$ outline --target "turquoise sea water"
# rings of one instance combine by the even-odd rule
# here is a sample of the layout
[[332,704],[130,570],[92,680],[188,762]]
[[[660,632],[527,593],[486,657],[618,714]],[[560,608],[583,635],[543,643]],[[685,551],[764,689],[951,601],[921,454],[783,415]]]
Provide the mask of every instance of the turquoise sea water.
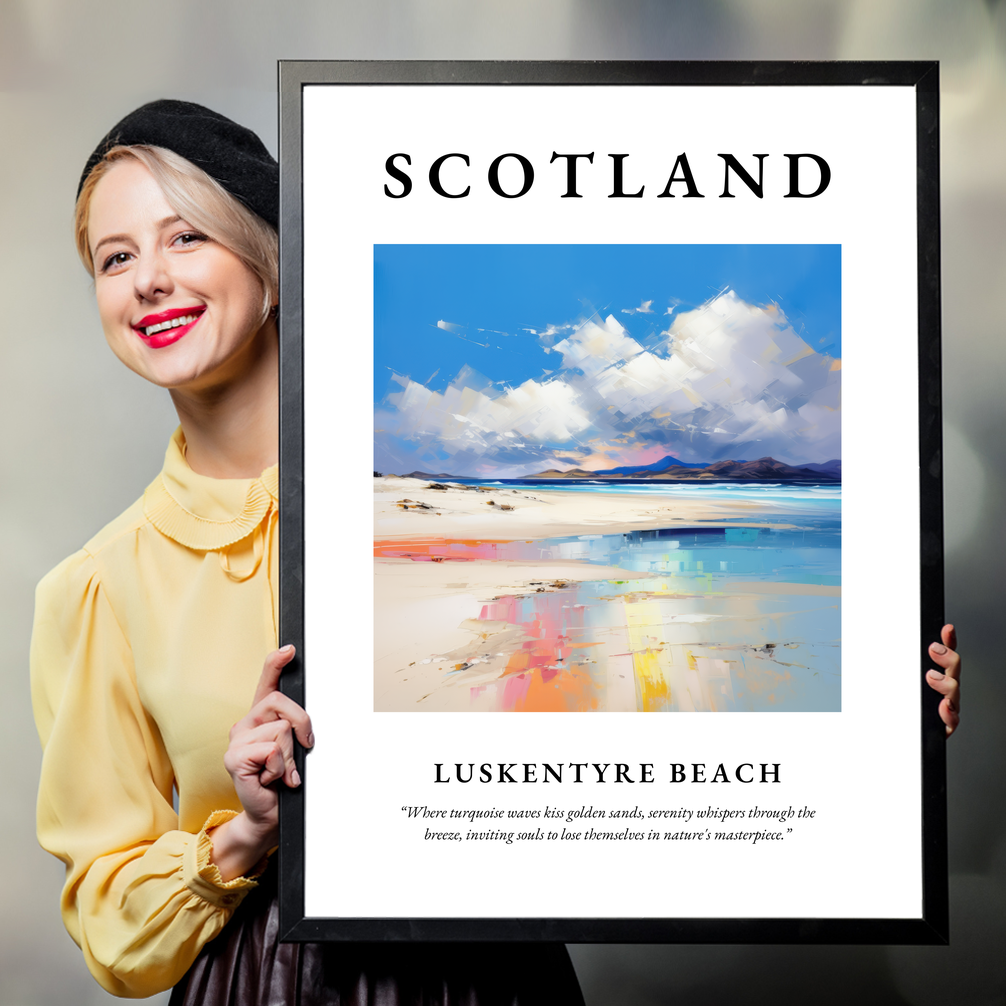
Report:
[[485,480],[453,478],[449,481],[470,485],[521,487],[533,491],[588,493],[616,492],[623,494],[650,496],[677,496],[687,498],[715,497],[747,501],[757,501],[785,509],[806,510],[813,512],[833,511],[837,517],[841,504],[841,483],[786,483],[682,482],[591,480]]

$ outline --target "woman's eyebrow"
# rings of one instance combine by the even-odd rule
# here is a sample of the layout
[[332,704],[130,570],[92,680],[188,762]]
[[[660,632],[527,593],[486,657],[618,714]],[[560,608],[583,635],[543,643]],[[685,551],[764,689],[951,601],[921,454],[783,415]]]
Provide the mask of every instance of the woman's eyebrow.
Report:
[[92,256],[96,255],[97,251],[105,244],[119,242],[130,242],[131,240],[129,236],[124,234],[113,234],[103,238],[96,244],[92,250]]
[[[92,256],[96,255],[99,248],[106,243],[123,242],[132,242],[133,239],[128,234],[113,234],[102,238],[94,247],[92,251]],[[155,229],[160,230],[182,221],[181,215],[174,214],[155,223]]]

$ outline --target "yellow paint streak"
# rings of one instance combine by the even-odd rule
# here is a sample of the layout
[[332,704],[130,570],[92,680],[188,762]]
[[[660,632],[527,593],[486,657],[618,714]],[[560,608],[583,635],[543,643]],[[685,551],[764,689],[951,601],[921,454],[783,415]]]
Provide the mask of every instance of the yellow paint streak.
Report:
[[633,668],[642,712],[659,711],[670,702],[670,690],[660,665],[660,652],[646,648],[646,650],[632,652]]
[[653,631],[660,632],[662,625],[662,613],[659,603],[646,598],[635,600],[625,599],[624,608],[629,647],[632,657],[639,711],[657,711],[667,706],[671,700],[671,691],[669,682],[670,662],[659,646],[660,635],[653,635]]

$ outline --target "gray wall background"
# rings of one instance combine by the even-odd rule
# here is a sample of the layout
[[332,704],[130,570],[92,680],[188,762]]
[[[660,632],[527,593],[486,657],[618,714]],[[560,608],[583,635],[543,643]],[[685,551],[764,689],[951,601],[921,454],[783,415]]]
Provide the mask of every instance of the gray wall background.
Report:
[[[966,656],[965,725],[949,746],[949,793],[953,946],[945,948],[579,946],[571,949],[589,1004],[847,1003],[984,1004],[1006,1003],[1006,794],[1002,724],[1006,693],[999,632],[1005,583],[1001,502],[1005,468],[1003,305],[1006,268],[1006,5],[990,0],[419,0],[296,0],[3,0],[0,4],[0,283],[4,316],[0,324],[0,675],[5,712],[0,734],[3,826],[0,830],[0,1006],[85,1005],[109,1000],[91,979],[61,924],[57,904],[62,868],[36,847],[32,819],[40,750],[30,715],[27,664],[33,587],[41,575],[136,498],[158,469],[174,419],[167,396],[124,370],[104,345],[88,279],[72,251],[71,210],[78,174],[94,143],[122,114],[148,99],[171,96],[201,101],[254,128],[276,149],[275,61],[280,58],[464,58],[941,59],[948,618],[958,623]],[[885,822],[863,820],[862,842]],[[870,665],[869,652],[845,656]]]

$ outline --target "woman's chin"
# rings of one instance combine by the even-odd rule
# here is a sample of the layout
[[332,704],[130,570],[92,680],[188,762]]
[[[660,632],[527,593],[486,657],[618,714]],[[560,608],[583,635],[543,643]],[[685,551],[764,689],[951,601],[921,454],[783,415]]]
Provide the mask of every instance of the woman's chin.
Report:
[[163,347],[109,339],[110,346],[117,357],[133,372],[153,384],[171,391],[218,394],[222,387],[239,382],[268,354],[263,347],[270,346],[275,350],[276,336],[274,324],[267,324],[231,340],[195,337],[195,331]]
[[208,365],[204,362],[185,358],[181,353],[173,358],[166,357],[154,360],[146,359],[123,361],[132,371],[152,384],[167,390],[184,390],[188,388],[195,389],[207,384],[213,384],[212,372],[220,368]]

